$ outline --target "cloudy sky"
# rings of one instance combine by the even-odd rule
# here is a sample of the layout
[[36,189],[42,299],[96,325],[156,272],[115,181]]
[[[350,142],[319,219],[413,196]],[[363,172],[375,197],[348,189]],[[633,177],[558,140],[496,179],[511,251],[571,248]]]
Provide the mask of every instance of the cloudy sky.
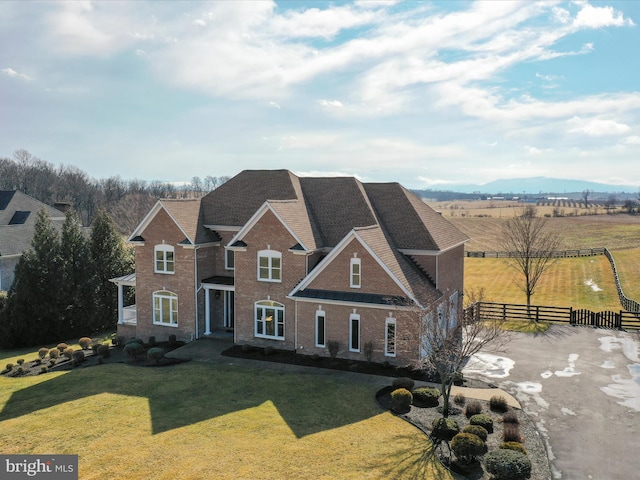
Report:
[[587,180],[618,184],[640,184],[640,1],[370,1],[343,2],[267,1],[156,2],[141,1],[0,2],[0,156],[9,157],[19,148],[53,164],[75,165],[97,179],[113,175],[150,180],[180,181],[207,175],[233,175],[243,169],[286,168],[300,174],[357,176],[365,181],[398,181],[413,189],[453,183],[485,183],[496,179],[541,176]]

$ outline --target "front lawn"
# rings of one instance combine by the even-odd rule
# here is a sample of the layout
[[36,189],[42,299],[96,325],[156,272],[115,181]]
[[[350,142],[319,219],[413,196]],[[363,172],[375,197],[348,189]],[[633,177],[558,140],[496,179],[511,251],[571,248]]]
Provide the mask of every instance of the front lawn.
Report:
[[[5,454],[78,454],[80,479],[190,479],[373,478],[454,478],[429,455],[430,441],[416,428],[380,408],[374,400],[377,387],[318,374],[296,375],[264,369],[191,362],[159,369],[110,364],[22,378],[0,378],[0,450]],[[0,352],[0,364],[14,362],[19,357],[30,358],[36,354],[25,352]]]

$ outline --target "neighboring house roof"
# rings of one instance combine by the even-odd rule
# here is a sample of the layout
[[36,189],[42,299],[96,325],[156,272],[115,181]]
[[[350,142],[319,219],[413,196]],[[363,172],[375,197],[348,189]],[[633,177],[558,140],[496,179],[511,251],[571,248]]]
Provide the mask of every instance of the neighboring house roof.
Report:
[[32,239],[35,232],[35,225],[39,211],[44,210],[56,227],[60,228],[65,219],[64,213],[29,196],[18,191],[0,191],[0,257],[20,255],[30,248]]

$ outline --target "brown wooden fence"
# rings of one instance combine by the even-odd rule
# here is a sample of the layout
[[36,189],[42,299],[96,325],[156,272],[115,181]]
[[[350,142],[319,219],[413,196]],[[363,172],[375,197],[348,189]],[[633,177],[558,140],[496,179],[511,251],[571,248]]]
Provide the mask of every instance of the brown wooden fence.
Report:
[[487,302],[477,302],[466,309],[464,314],[480,320],[515,320],[540,321],[581,326],[588,326],[598,328],[605,328],[625,330],[640,330],[640,313],[621,310],[617,312],[610,311],[594,312],[584,309],[574,309],[570,307],[560,307],[533,305],[529,306],[520,304],[510,304]]
[[[552,251],[550,256],[553,258],[569,258],[591,256],[601,255],[605,254],[606,248],[592,248],[590,249],[578,249],[570,250]],[[465,257],[482,258],[511,258],[517,256],[518,252],[496,251],[465,251]],[[547,255],[548,252],[541,252],[541,255]]]

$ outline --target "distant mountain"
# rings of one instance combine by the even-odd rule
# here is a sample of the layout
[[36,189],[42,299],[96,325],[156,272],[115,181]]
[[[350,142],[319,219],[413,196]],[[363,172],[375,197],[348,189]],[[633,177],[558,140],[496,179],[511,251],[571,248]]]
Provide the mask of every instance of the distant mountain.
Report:
[[544,194],[561,194],[580,193],[588,189],[593,192],[604,193],[619,193],[624,192],[638,194],[639,185],[614,185],[576,180],[541,177],[531,177],[529,178],[503,179],[480,185],[475,184],[441,185],[431,187],[427,190],[438,191],[446,191],[466,193],[497,194],[529,195]]

